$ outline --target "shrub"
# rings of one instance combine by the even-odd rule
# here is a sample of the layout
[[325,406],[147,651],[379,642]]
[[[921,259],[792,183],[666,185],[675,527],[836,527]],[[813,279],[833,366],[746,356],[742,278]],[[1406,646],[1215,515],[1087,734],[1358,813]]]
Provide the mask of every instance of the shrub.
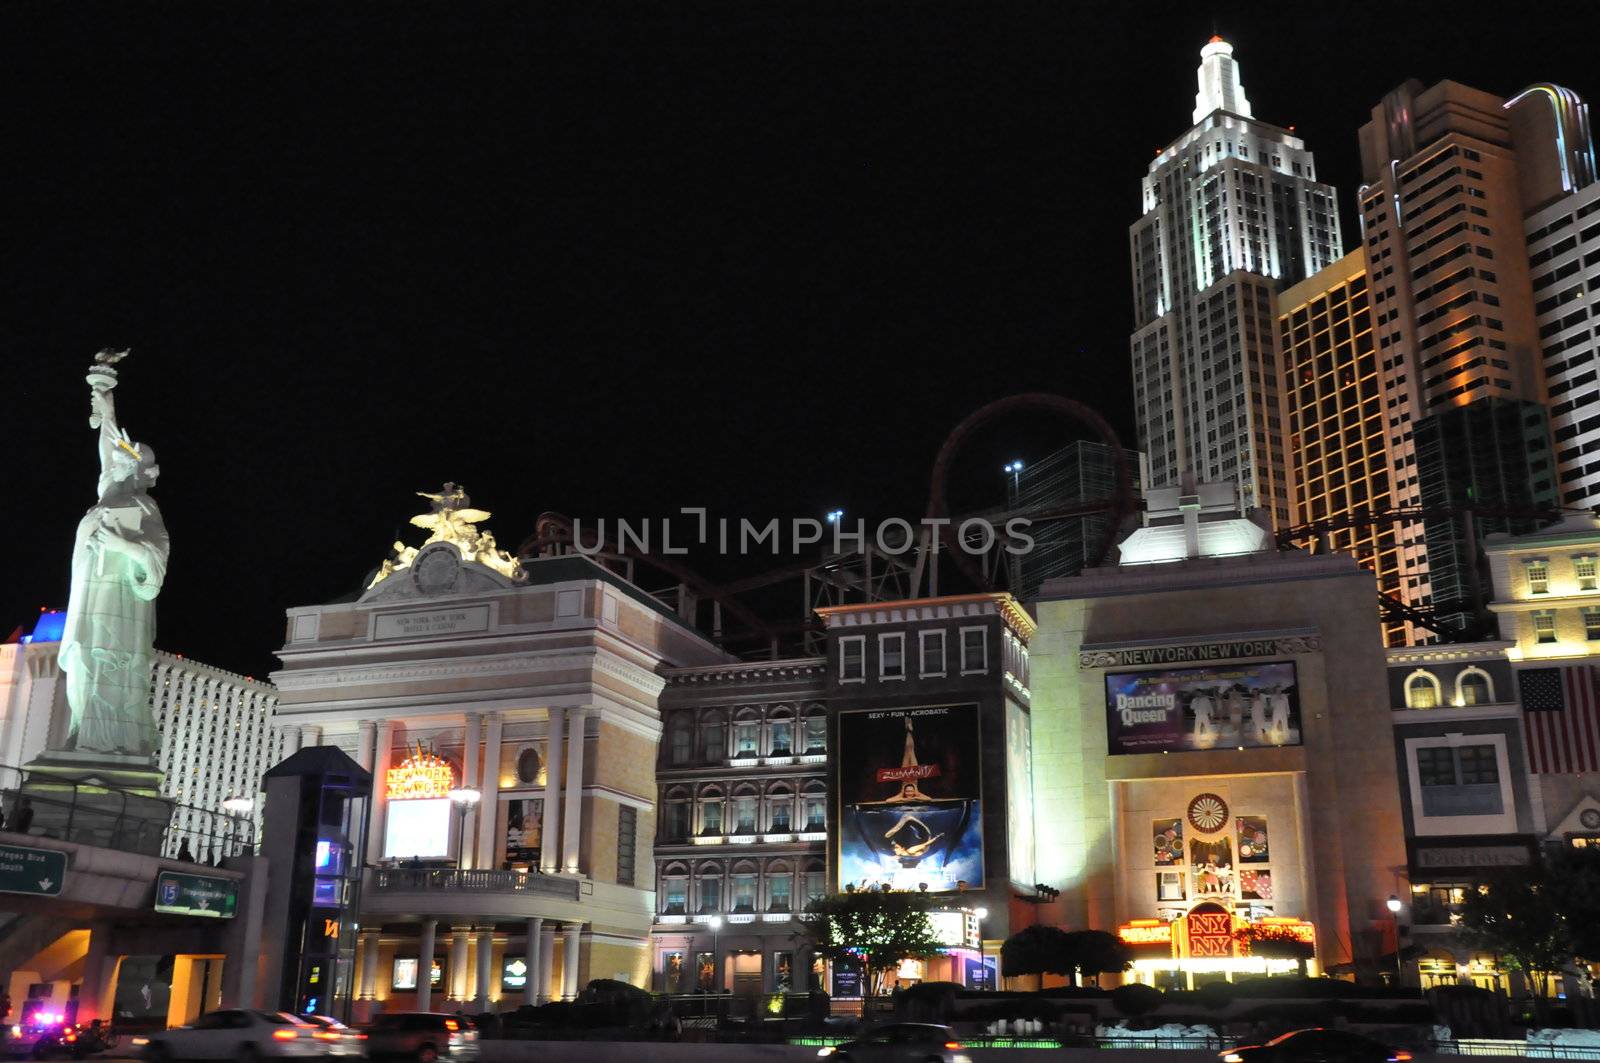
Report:
[[1165,998],[1161,991],[1151,986],[1138,983],[1130,983],[1116,988],[1110,992],[1110,998],[1114,1007],[1123,1015],[1132,1018],[1137,1018],[1153,1012],[1165,1002]]
[[1235,997],[1235,985],[1224,981],[1218,981],[1205,984],[1195,991],[1195,999],[1201,1006],[1214,1011],[1226,1009]]

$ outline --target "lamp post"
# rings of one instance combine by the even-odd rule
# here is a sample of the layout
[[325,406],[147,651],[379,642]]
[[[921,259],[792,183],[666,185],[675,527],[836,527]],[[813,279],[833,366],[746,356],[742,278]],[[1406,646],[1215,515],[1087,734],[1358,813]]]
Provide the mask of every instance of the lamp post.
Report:
[[1010,474],[1012,490],[1012,502],[1014,503],[1020,492],[1019,478],[1020,472],[1023,468],[1023,462],[1019,460],[1014,460],[1003,466],[1003,472]]
[[978,924],[980,961],[980,979],[989,983],[988,987],[991,992],[997,987],[988,979],[983,931],[983,923],[989,913],[986,907],[977,907],[973,912]]
[[481,793],[477,789],[469,787],[461,787],[450,790],[447,796],[458,811],[458,851],[457,866],[458,872],[464,870],[465,842],[464,824],[467,812],[481,800]]
[[713,934],[713,991],[716,996],[716,1006],[717,1018],[719,1026],[722,1018],[722,974],[719,947],[719,936],[723,921],[721,915],[713,915],[706,921]]
[[1386,905],[1392,916],[1395,931],[1394,935],[1396,958],[1396,984],[1397,988],[1403,983],[1403,970],[1401,958],[1400,930],[1398,921],[1398,917],[1402,907],[1402,903],[1396,894],[1391,894],[1387,901]]
[[[253,811],[254,803],[252,798],[242,795],[227,797],[222,803],[222,807],[233,818],[248,816]],[[239,825],[236,821],[234,827],[236,832]],[[252,835],[251,842],[254,840]]]

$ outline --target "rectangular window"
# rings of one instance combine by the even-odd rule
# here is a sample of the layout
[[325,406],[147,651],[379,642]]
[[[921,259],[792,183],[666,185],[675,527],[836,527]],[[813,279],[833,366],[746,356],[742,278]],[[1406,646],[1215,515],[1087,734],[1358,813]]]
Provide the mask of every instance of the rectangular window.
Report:
[[890,633],[879,635],[880,679],[905,679],[904,633]]
[[1459,747],[1427,746],[1415,749],[1417,771],[1424,815],[1442,817],[1503,814],[1504,808],[1498,765],[1498,752],[1495,746],[1485,744]]
[[985,628],[962,628],[961,633],[961,650],[962,660],[961,667],[962,675],[987,672],[987,653],[986,632]]
[[1460,779],[1462,785],[1472,785],[1498,783],[1499,779],[1497,768],[1495,747],[1487,745],[1462,747],[1457,750]]
[[663,893],[664,903],[662,911],[666,914],[686,914],[686,880],[680,879],[671,879],[666,881]]
[[773,965],[774,991],[779,992],[790,992],[794,989],[793,968],[793,953],[788,951],[773,952]]
[[1549,591],[1549,563],[1544,561],[1527,562],[1526,568],[1529,590],[1533,594],[1543,594]]
[[733,877],[732,890],[733,912],[754,912],[756,884],[755,876],[751,874],[741,874]]
[[727,755],[726,725],[720,721],[713,721],[704,725],[702,731],[702,759],[709,762],[718,762],[724,760]]
[[814,833],[826,830],[825,814],[825,800],[821,797],[806,797],[804,804],[806,820],[805,827],[805,832]]
[[713,913],[721,910],[721,897],[720,892],[721,880],[714,878],[700,879],[698,885],[700,902],[699,913]]
[[864,654],[865,636],[851,636],[839,638],[840,666],[839,678],[841,682],[863,682],[865,677],[864,672]]
[[1453,753],[1448,747],[1424,747],[1417,750],[1417,764],[1420,785],[1424,787],[1441,786],[1453,786],[1457,783]]
[[793,725],[787,721],[782,721],[771,724],[771,756],[784,756],[791,755],[793,751]]
[[805,718],[804,724],[805,752],[809,754],[816,754],[826,752],[826,718],[820,714]]
[[1600,588],[1600,577],[1597,577],[1597,567],[1600,567],[1600,560],[1591,555],[1574,558],[1574,568],[1579,590],[1584,591],[1592,591]]
[[735,749],[735,757],[757,757],[757,745],[759,726],[756,722],[741,722],[736,724],[734,729]]
[[742,835],[748,835],[756,833],[756,797],[740,797],[735,800],[735,822],[734,833]]
[[1533,627],[1537,643],[1548,644],[1557,642],[1554,612],[1544,611],[1532,613],[1532,619]]
[[776,912],[787,912],[791,909],[792,876],[786,872],[777,874],[769,880],[769,910]]
[[702,805],[701,824],[702,824],[700,834],[705,835],[720,835],[722,831],[722,810],[720,801],[707,801]]
[[1600,607],[1586,607],[1583,611],[1583,617],[1586,639],[1592,641],[1600,641]]
[[775,833],[786,833],[792,829],[791,811],[792,807],[791,801],[786,797],[778,800],[773,806],[771,820],[771,831]]
[[682,841],[687,837],[690,831],[690,807],[687,801],[674,801],[668,803],[666,808],[665,827],[665,841]]
[[924,677],[941,677],[945,675],[945,633],[939,630],[919,632],[920,675]]
[[805,897],[808,903],[812,900],[821,898],[826,895],[825,878],[825,871],[811,871],[804,874]]
[[630,806],[619,806],[618,815],[617,858],[617,884],[632,887],[635,883],[636,867],[635,863],[637,830],[637,810]]
[[1185,893],[1184,876],[1182,872],[1157,872],[1158,886],[1157,900],[1162,901],[1181,901],[1185,899]]
[[692,752],[692,732],[686,721],[679,720],[672,724],[670,732],[670,763],[674,765],[683,765],[689,762]]

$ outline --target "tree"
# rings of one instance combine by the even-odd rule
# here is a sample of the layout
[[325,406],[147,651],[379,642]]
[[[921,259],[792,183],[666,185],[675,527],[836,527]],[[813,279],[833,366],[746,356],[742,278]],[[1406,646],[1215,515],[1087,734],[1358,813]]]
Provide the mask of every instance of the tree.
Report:
[[1315,956],[1315,950],[1312,944],[1301,939],[1291,927],[1252,924],[1241,928],[1234,935],[1235,939],[1245,946],[1248,954],[1265,958],[1289,959],[1295,961],[1301,977],[1307,977],[1307,962]]
[[1003,968],[1007,976],[1049,973],[1063,975],[1075,986],[1080,974],[1086,979],[1093,978],[1097,985],[1100,973],[1118,973],[1128,969],[1132,952],[1120,938],[1107,932],[1094,930],[1065,931],[1053,926],[1036,925],[1020,931],[1003,943],[1001,953]]
[[1600,962],[1600,848],[1564,846],[1550,855],[1547,887],[1553,903],[1564,919],[1570,932],[1573,953],[1589,962]]
[[1474,888],[1467,889],[1461,909],[1461,935],[1470,945],[1490,951],[1503,958],[1509,968],[1522,970],[1533,988],[1535,1016],[1542,1025],[1545,1020],[1546,991],[1549,977],[1563,969],[1573,958],[1573,942],[1567,924],[1555,903],[1545,871],[1539,866],[1506,868],[1488,876]]
[[876,996],[887,973],[904,959],[936,955],[944,946],[935,933],[927,914],[935,901],[927,894],[898,891],[863,890],[819,898],[810,904],[799,920],[816,953],[835,961],[847,960],[861,963],[868,994]]
[[1017,932],[1003,942],[1000,950],[1002,967],[1007,977],[1049,974],[1065,975],[1072,980],[1075,976],[1076,966],[1068,960],[1070,951],[1067,932],[1055,926],[1035,924]]
[[1101,973],[1122,973],[1130,968],[1132,955],[1130,947],[1117,935],[1101,930],[1072,931],[1066,936],[1070,939],[1069,954],[1085,981],[1092,978],[1097,987]]

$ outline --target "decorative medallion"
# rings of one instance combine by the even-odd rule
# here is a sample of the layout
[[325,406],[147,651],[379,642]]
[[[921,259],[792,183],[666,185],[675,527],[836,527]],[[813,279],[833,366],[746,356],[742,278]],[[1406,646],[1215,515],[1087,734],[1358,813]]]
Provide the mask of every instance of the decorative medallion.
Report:
[[1582,811],[1579,817],[1581,824],[1587,829],[1592,830],[1600,828],[1600,810],[1590,808]]
[[1187,816],[1189,823],[1202,833],[1217,833],[1229,821],[1229,808],[1220,796],[1213,793],[1204,793],[1193,798],[1188,807]]

